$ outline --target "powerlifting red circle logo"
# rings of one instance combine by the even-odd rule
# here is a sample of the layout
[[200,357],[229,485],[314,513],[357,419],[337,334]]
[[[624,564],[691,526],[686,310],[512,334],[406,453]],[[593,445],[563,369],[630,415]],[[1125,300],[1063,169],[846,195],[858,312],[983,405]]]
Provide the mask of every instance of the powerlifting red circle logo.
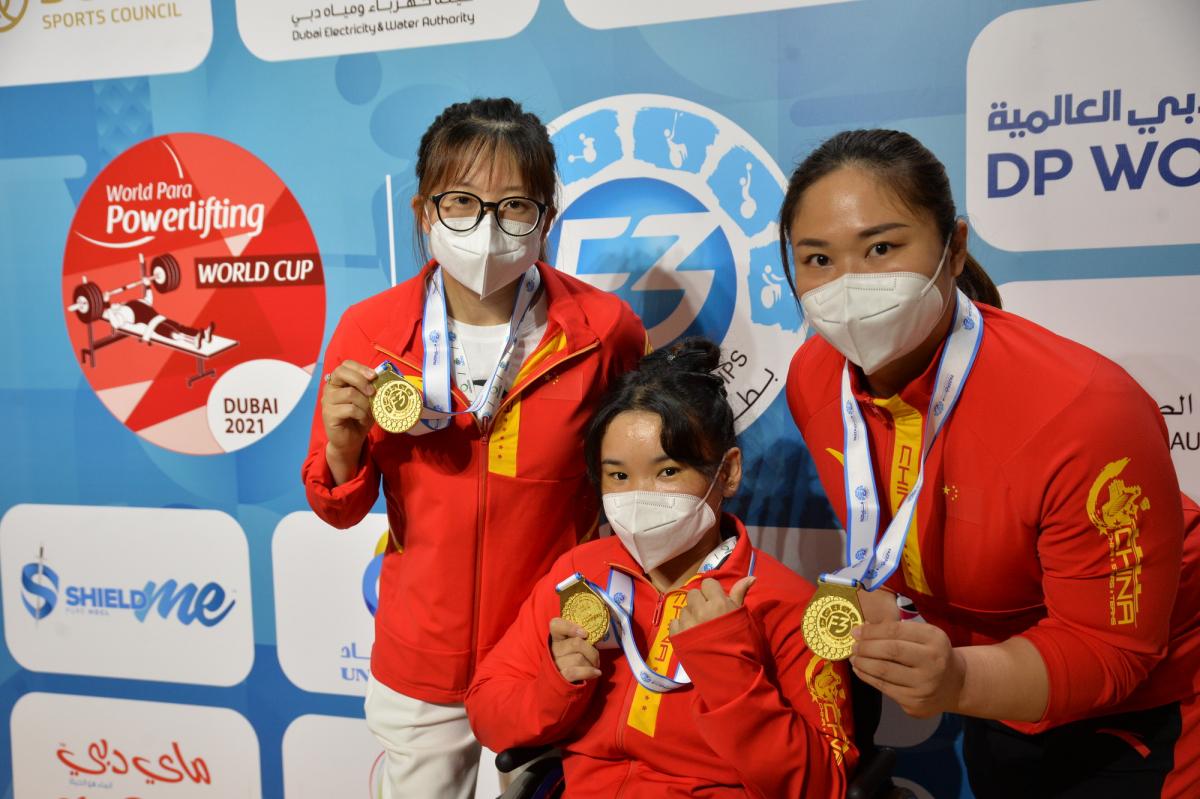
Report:
[[322,266],[315,239],[300,206],[280,178],[251,153],[225,140],[203,134],[173,134],[144,141],[121,154],[101,172],[81,200],[65,246],[62,299],[68,333],[85,375],[103,404],[137,435],[167,449],[190,454],[212,454],[244,448],[270,432],[293,409],[309,383],[323,336],[325,301]]

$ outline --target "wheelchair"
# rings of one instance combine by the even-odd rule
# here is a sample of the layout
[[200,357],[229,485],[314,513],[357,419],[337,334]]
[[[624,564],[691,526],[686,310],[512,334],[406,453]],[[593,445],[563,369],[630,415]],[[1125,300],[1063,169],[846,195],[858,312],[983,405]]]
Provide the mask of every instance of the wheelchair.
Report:
[[[906,788],[895,785],[891,778],[896,762],[896,752],[892,748],[875,746],[874,739],[882,714],[882,695],[851,672],[855,742],[860,754],[860,760],[846,794],[846,799],[916,799],[916,795]],[[561,759],[553,754],[553,746],[539,746],[507,749],[496,756],[496,766],[502,773],[508,773],[534,760],[497,799],[560,799],[565,788]]]

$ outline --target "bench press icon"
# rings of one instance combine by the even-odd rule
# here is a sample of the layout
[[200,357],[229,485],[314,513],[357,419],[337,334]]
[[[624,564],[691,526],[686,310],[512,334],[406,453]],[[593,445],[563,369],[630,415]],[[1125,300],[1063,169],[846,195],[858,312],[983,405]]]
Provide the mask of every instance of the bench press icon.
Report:
[[[97,283],[89,281],[85,274],[72,293],[73,302],[65,310],[73,313],[87,327],[88,345],[80,350],[81,362],[95,368],[97,350],[126,338],[140,341],[148,346],[163,346],[196,357],[197,372],[186,379],[189,388],[198,380],[216,375],[215,369],[205,368],[207,360],[239,345],[237,340],[215,335],[215,321],[202,328],[190,327],[167,317],[155,307],[155,291],[164,295],[180,288],[182,275],[178,261],[170,254],[162,254],[152,259],[147,266],[144,254],[138,254],[140,276],[137,280],[104,292]],[[98,339],[93,326],[102,320],[111,327],[111,333]],[[141,297],[120,302],[115,299],[119,294],[141,289]]]

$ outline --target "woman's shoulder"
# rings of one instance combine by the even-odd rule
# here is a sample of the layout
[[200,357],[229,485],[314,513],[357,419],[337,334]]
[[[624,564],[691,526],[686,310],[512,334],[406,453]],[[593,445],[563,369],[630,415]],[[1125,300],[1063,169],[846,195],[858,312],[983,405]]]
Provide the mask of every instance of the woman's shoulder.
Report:
[[559,557],[552,567],[549,576],[556,584],[578,572],[594,582],[603,583],[606,578],[609,566],[619,558],[624,551],[618,538],[610,535],[597,538],[578,544]]
[[550,303],[564,302],[577,304],[593,330],[602,337],[616,330],[636,328],[637,334],[642,335],[642,323],[627,302],[612,292],[602,290],[574,276],[548,265],[544,265],[543,274],[546,281],[554,284],[550,292]]
[[1015,393],[1025,395],[1022,406],[1028,412],[1039,406],[1052,413],[1086,393],[1093,402],[1101,399],[1095,389],[1120,405],[1132,402],[1143,405],[1147,397],[1145,391],[1124,368],[1097,351],[1016,314],[987,306],[981,306],[985,327],[980,363],[987,377],[979,382],[994,381],[1006,396]]
[[787,399],[795,421],[802,429],[807,420],[825,405],[836,401],[839,395],[841,373],[845,358],[819,335],[812,335],[798,349],[791,359],[785,388]]

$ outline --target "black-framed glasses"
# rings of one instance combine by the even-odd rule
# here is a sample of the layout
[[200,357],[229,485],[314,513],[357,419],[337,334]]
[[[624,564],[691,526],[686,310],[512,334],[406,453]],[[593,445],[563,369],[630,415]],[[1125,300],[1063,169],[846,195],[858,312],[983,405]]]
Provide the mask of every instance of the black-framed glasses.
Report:
[[523,236],[533,232],[538,226],[547,208],[546,204],[527,197],[516,196],[506,197],[494,202],[486,202],[474,194],[464,191],[449,191],[434,195],[429,198],[434,205],[439,219],[447,228],[457,232],[466,232],[475,228],[488,210],[492,211],[501,230],[510,235]]

